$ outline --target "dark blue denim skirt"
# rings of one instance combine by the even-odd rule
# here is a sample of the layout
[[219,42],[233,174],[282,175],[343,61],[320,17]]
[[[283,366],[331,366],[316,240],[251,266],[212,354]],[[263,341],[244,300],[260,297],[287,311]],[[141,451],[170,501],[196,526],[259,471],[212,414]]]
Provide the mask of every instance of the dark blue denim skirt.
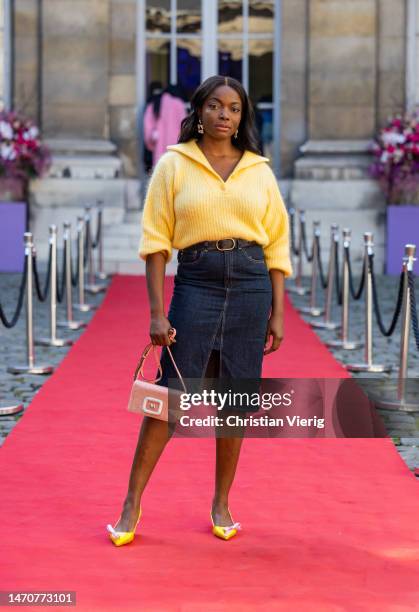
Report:
[[[176,342],[169,346],[181,374],[185,378],[204,379],[212,349],[219,350],[219,377],[234,379],[257,379],[261,377],[267,327],[272,301],[272,286],[262,246],[256,244],[222,251],[202,249],[178,252],[178,266],[174,281],[174,289],[167,317],[176,331]],[[169,379],[178,378],[165,345],[161,354],[162,378],[157,384],[176,388]]]

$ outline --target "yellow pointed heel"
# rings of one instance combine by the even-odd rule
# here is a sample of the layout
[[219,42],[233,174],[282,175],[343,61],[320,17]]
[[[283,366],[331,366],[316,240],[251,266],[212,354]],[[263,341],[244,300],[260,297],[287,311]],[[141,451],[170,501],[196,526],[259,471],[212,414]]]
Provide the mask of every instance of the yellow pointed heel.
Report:
[[228,540],[235,536],[238,530],[241,530],[241,524],[238,522],[233,522],[233,524],[229,526],[225,526],[215,525],[213,519],[212,515],[212,511],[210,511],[210,515],[212,526],[212,532],[215,536],[220,538],[224,540]]
[[[140,507],[139,515],[135,526],[133,531],[126,531],[128,532],[121,531],[117,531],[113,526],[109,524],[106,526],[109,533],[109,536],[112,542],[117,546],[121,546],[129,543],[133,541],[134,539],[136,529],[142,513],[142,509]],[[116,523],[117,524],[122,515],[120,515]]]

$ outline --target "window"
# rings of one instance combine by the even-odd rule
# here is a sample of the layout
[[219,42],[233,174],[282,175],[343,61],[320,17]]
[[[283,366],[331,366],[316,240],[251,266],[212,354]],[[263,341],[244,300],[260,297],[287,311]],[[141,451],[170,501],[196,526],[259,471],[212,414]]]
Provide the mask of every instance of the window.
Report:
[[163,88],[170,84],[177,84],[184,93],[185,99],[189,99],[195,89],[201,81],[202,32],[201,27],[201,2],[196,0],[145,0],[145,86],[147,92],[151,83],[160,82]]

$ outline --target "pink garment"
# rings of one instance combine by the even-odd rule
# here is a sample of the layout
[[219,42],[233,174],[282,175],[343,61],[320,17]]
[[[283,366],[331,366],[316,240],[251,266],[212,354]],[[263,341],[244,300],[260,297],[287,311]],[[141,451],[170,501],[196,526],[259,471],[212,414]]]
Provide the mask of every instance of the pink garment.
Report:
[[153,166],[155,166],[158,160],[166,151],[166,146],[170,145],[177,144],[180,127],[182,119],[186,116],[185,103],[179,98],[173,96],[165,91],[162,95],[160,107],[160,115],[157,120],[154,115],[152,103],[149,103],[146,108],[143,121],[144,135],[144,141],[146,146],[153,154]]

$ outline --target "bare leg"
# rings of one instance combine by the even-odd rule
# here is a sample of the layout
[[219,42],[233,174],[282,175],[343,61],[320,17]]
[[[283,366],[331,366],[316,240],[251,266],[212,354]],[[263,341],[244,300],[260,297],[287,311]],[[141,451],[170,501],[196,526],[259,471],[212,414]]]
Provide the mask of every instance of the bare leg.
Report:
[[215,488],[214,496],[212,504],[212,515],[215,524],[223,526],[231,525],[233,521],[228,509],[228,495],[233,482],[240,453],[243,438],[224,438],[216,437],[216,465]]
[[[240,427],[232,428],[228,426],[216,427],[216,457],[215,480],[215,490],[212,505],[212,514],[215,525],[226,526],[231,525],[233,521],[228,509],[228,495],[233,482],[240,453],[243,437],[244,428]],[[220,356],[219,351],[214,350],[211,355],[205,376],[216,379],[219,375],[219,362]],[[229,410],[229,414],[240,414]]]
[[134,529],[139,513],[142,494],[156,464],[173,432],[169,431],[169,427],[167,422],[144,416],[131,469],[128,490],[124,503],[120,519],[115,526],[115,530],[126,531],[130,531]]

